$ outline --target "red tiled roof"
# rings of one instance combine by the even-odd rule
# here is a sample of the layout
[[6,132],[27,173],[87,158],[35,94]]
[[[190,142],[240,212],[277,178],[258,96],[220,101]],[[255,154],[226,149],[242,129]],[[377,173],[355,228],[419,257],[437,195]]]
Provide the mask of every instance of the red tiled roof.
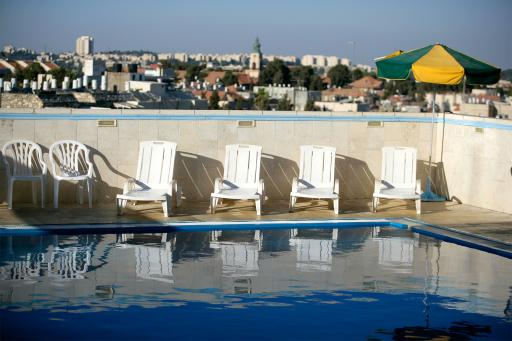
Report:
[[223,71],[210,71],[204,80],[210,84],[215,84],[217,80],[217,79],[222,80],[223,76],[224,78],[225,72]]
[[349,84],[349,86],[354,87],[352,88],[367,89],[381,89],[384,81],[376,79],[370,76],[366,76]]
[[238,81],[240,85],[248,85],[257,84],[258,80],[254,78],[251,78],[248,74],[244,73],[239,73],[238,76]]

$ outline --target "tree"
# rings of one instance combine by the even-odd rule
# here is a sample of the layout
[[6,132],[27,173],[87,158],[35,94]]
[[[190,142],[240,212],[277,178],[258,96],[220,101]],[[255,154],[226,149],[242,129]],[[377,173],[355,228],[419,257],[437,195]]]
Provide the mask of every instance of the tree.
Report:
[[314,100],[312,99],[308,99],[306,103],[305,108],[304,110],[307,111],[316,111],[317,109],[314,103]]
[[229,71],[226,71],[223,78],[222,77],[222,82],[225,86],[229,86],[237,83],[238,82],[238,78],[232,71],[228,70]]
[[324,85],[322,79],[317,75],[315,75],[311,78],[310,83],[308,89],[312,91],[320,91],[324,89]]
[[198,80],[200,80],[204,79],[204,75],[202,71],[204,67],[198,64],[189,64],[186,69],[186,74],[185,78],[187,82],[191,82],[196,80],[196,76]]
[[275,84],[291,84],[290,70],[285,64],[282,60],[276,59],[266,65],[263,71],[260,75],[260,83],[264,85]]
[[277,110],[282,111],[288,111],[292,110],[293,106],[288,98],[289,97],[285,94],[281,99],[279,99],[277,106]]
[[65,68],[61,67],[60,68],[54,69],[48,72],[48,74],[52,75],[57,81],[58,85],[62,84],[63,81],[66,76],[70,78],[70,79],[74,79],[77,78],[78,74],[77,73]]
[[311,79],[314,75],[314,71],[312,67],[308,66],[298,66],[300,67],[293,68],[291,72],[292,83],[296,85],[296,86],[309,88],[310,83]]
[[270,101],[269,96],[264,89],[260,88],[257,93],[255,97],[254,104],[255,108],[259,110],[268,110],[269,108],[269,103]]
[[344,86],[349,83],[350,83],[351,79],[351,76],[350,71],[348,67],[340,64],[333,67],[329,70],[328,75],[329,76],[331,80],[331,84],[335,86]]
[[212,95],[210,96],[209,103],[209,109],[216,110],[214,109],[219,109],[219,103],[220,99],[219,95],[217,91],[213,91]]
[[43,74],[47,73],[45,71],[39,63],[35,62],[34,62],[24,69],[22,69],[18,67],[16,67],[15,75],[17,82],[22,83],[24,79],[28,79],[30,81],[37,80],[37,75],[39,74]]
[[354,68],[352,72],[352,81],[354,81],[363,78],[365,74],[361,69],[357,68]]

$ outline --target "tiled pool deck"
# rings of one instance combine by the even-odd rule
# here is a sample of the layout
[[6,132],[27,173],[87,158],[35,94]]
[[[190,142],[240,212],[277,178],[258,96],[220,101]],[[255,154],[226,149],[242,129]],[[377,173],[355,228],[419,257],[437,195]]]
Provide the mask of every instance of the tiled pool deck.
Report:
[[[222,205],[215,214],[209,214],[208,203],[204,202],[184,202],[182,207],[174,211],[173,216],[168,218],[163,217],[160,204],[139,204],[135,206],[129,205],[124,216],[118,217],[114,205],[102,205],[89,209],[77,205],[71,206],[65,206],[57,210],[50,208],[35,208],[31,205],[16,205],[15,209],[9,211],[5,205],[0,205],[0,226],[59,224],[63,225],[84,224],[146,223],[152,221],[156,223],[186,221],[206,222],[217,221],[290,220],[355,219],[365,219],[388,218],[393,219],[408,218],[435,225],[447,227],[465,233],[469,233],[500,241],[512,245],[512,215],[507,214],[453,202],[422,202],[422,215],[416,216],[412,200],[408,203],[400,200],[386,201],[381,204],[377,213],[369,212],[369,200],[351,200],[343,202],[341,207],[342,213],[338,215],[334,214],[324,201],[299,202],[297,210],[293,213],[288,213],[288,203],[284,201],[275,201],[267,202],[260,217],[256,216],[253,203],[249,202],[229,202]],[[420,224],[413,221],[407,221],[410,226]]]

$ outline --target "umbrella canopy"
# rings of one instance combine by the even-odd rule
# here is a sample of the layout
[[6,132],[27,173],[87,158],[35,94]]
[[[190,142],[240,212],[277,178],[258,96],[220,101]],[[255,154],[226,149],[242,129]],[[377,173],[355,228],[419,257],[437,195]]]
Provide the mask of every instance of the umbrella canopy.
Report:
[[406,80],[412,72],[415,80],[421,82],[438,84],[455,85],[460,83],[465,76],[467,84],[493,84],[499,81],[500,77],[500,69],[488,64],[463,54],[448,47],[440,44],[435,44],[418,49],[405,52],[397,51],[376,61],[378,71],[377,77],[394,80]]

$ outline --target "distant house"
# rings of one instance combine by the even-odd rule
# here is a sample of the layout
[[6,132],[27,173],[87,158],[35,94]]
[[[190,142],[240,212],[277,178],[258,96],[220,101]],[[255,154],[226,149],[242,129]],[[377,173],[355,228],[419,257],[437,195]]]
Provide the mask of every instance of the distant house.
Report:
[[210,84],[215,84],[221,81],[222,81],[223,77],[224,77],[225,73],[224,71],[210,71],[206,77],[205,76],[204,81],[208,82]]
[[360,89],[367,91],[373,91],[382,90],[383,88],[383,81],[381,80],[376,79],[370,76],[365,76],[349,84],[349,87],[353,88]]

